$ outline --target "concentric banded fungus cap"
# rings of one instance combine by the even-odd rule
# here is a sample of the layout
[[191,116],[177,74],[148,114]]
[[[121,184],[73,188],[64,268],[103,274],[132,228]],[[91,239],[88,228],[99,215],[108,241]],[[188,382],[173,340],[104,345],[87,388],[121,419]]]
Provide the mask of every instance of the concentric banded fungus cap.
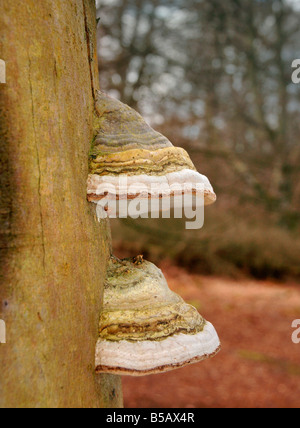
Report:
[[[99,91],[97,92],[96,109],[98,116],[95,122],[96,134],[90,154],[90,174],[88,180],[88,200],[96,203],[109,193],[106,186],[110,185],[114,187],[117,199],[125,197],[129,199],[132,194],[136,194],[138,189],[142,186],[148,198],[158,196],[173,196],[176,192],[176,185],[181,186],[188,183],[192,194],[201,186],[205,204],[211,204],[216,200],[216,196],[208,179],[203,175],[197,172],[187,152],[182,148],[174,147],[170,141],[161,134],[153,130],[135,110]],[[120,185],[119,177],[125,175],[128,179],[125,186]]]
[[183,299],[169,289],[161,270],[151,263],[143,260],[141,256],[135,259],[119,260],[112,257],[108,271],[104,295],[104,306],[99,325],[99,338],[96,349],[96,372],[138,376],[163,372],[182,367],[188,364],[198,362],[204,359],[215,355],[220,349],[220,342],[214,327],[203,319],[195,308],[185,303]]

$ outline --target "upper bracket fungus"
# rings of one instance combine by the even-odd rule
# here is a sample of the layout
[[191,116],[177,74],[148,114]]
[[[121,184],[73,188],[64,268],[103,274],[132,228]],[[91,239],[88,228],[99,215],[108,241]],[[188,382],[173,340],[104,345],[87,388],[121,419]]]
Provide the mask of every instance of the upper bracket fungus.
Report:
[[[199,195],[199,188],[206,205],[213,203],[217,198],[208,179],[203,175],[197,172],[187,152],[182,148],[174,147],[168,139],[151,128],[138,112],[128,106],[98,90],[96,100],[96,106],[95,135],[89,161],[90,172],[88,180],[88,200],[97,203],[104,198],[132,199],[139,195],[144,198],[151,199],[176,196],[188,193]],[[126,177],[125,181],[120,180],[120,177]]]
[[118,260],[115,256],[111,258],[107,274],[104,295],[104,304],[99,326],[99,337],[96,348],[96,372],[138,376],[164,372],[198,362],[204,359],[215,355],[220,349],[220,342],[214,327],[208,322],[204,320],[195,308],[185,303],[183,299],[169,289],[165,278],[160,269],[151,263],[143,260],[142,255],[132,259]]

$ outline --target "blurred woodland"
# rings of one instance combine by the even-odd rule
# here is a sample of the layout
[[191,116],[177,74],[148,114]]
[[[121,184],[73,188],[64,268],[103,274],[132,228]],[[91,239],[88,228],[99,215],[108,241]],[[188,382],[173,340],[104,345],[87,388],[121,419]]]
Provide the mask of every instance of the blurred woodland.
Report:
[[218,202],[206,210],[205,227],[199,231],[184,231],[184,220],[113,220],[112,227],[115,247],[124,255],[140,252],[155,262],[168,258],[196,272],[208,274],[284,279],[300,277],[300,152],[299,137],[300,85],[293,84],[291,79],[293,59],[300,58],[300,2],[284,0],[187,0],[99,0],[98,4],[99,68],[102,89],[137,109],[158,130],[165,134],[175,145],[184,147],[190,154],[198,170],[208,176],[218,196]]

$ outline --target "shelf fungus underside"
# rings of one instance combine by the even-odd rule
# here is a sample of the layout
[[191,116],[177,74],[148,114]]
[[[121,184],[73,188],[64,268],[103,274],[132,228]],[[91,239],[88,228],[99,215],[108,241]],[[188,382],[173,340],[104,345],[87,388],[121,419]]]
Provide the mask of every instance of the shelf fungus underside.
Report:
[[105,286],[104,299],[104,305],[100,320],[99,331],[99,337],[96,349],[96,371],[115,374],[139,376],[167,371],[214,356],[220,350],[220,342],[217,334],[212,324],[204,320],[195,308],[185,303],[183,299],[169,289],[161,270],[151,263],[140,259],[131,259],[119,260],[112,257],[109,267]]
[[[97,117],[95,121],[95,136],[90,154],[89,168],[90,172],[88,180],[88,200],[96,203],[109,193],[108,185],[114,186],[117,198],[129,197],[137,194],[142,186],[148,198],[177,195],[175,188],[188,184],[188,189],[181,193],[189,192],[194,193],[201,191],[206,205],[215,202],[216,196],[208,179],[203,175],[197,172],[187,152],[179,147],[174,147],[170,141],[161,134],[153,130],[135,110],[117,100],[110,97],[98,90],[96,104]],[[125,186],[120,185],[120,176],[126,176],[129,181]]]

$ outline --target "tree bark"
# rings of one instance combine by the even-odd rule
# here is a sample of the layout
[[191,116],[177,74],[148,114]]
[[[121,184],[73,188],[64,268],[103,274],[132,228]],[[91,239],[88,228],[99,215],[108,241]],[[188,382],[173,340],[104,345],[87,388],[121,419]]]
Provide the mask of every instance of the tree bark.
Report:
[[93,209],[86,200],[86,181],[88,173],[88,154],[93,135],[94,93],[98,86],[95,33],[96,29],[95,5],[93,0],[0,0],[0,25],[1,31],[0,56],[6,63],[6,84],[0,84],[0,150],[1,184],[0,221],[0,318],[6,322],[6,344],[0,344],[0,407],[120,407],[122,403],[120,378],[112,376],[96,377],[94,373],[94,355],[98,332],[98,325],[106,267],[110,251],[110,231],[108,222],[95,222]]

